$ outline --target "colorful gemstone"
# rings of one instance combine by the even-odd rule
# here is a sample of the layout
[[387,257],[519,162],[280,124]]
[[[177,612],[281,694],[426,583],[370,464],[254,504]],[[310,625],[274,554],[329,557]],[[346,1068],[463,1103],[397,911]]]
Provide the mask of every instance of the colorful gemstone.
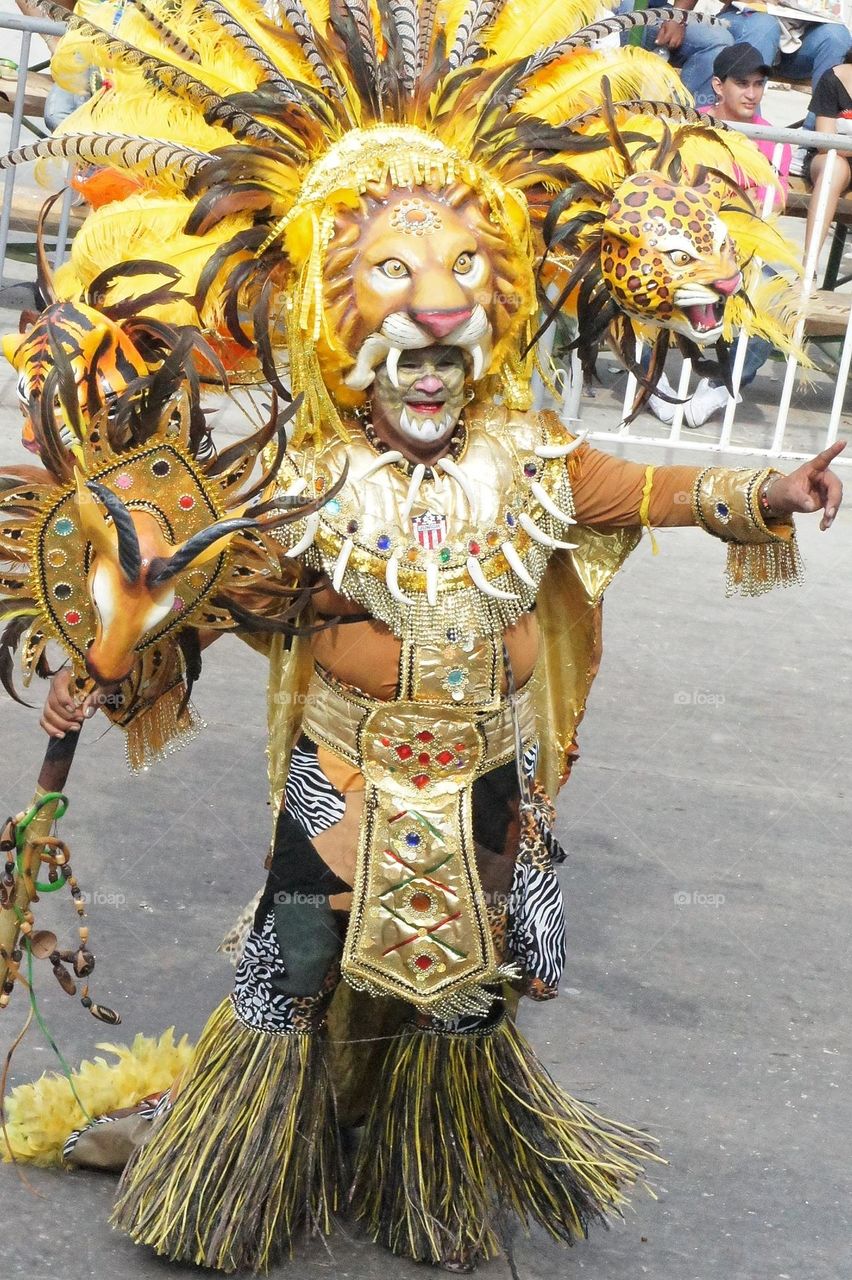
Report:
[[64,615],[65,622],[70,626],[74,626],[80,623],[81,619],[81,614],[75,610],[68,610]]
[[492,530],[487,533],[486,538],[487,545],[490,547],[496,546],[500,540],[500,536],[497,532]]
[[434,735],[428,730],[423,730],[417,733],[416,737],[419,742],[426,743],[433,741]]
[[317,492],[321,492],[325,489],[326,485],[326,480],[322,477],[317,477],[314,482],[314,487]]
[[417,758],[418,762],[421,766],[427,766],[430,762],[431,758],[428,752],[424,752],[419,753]]
[[419,891],[412,894],[410,901],[410,907],[415,911],[421,913],[430,912],[433,906],[433,901],[429,894],[423,891]]
[[481,548],[479,543],[475,540],[471,540],[468,545],[468,547],[470,554],[477,556],[480,554]]
[[419,551],[415,548],[410,548],[407,553],[406,557],[408,561],[412,563],[416,562],[419,556]]
[[451,553],[450,549],[445,547],[440,550],[438,557],[440,562],[444,564],[448,563],[451,558]]
[[525,477],[532,478],[537,474],[537,465],[531,462],[527,462],[524,466],[523,470]]
[[397,756],[400,760],[405,761],[411,758],[413,754],[413,750],[410,745],[406,744],[401,744],[395,748]]
[[126,472],[121,472],[115,479],[114,483],[116,487],[122,490],[126,490],[132,487],[134,481],[132,475]]
[[390,536],[386,534],[382,534],[377,539],[376,544],[378,551],[386,551],[390,549],[392,542]]
[[465,671],[459,668],[453,668],[447,673],[446,680],[447,684],[451,687],[457,687],[464,683],[466,676]]
[[390,739],[384,736],[379,738],[380,744],[385,747],[389,747],[391,744]]
[[66,553],[57,549],[55,549],[48,552],[47,557],[48,564],[54,568],[62,567],[66,563],[67,559]]
[[420,971],[425,972],[432,968],[434,961],[432,957],[424,954],[415,957],[414,964]]
[[429,775],[424,773],[422,773],[412,776],[411,781],[418,789],[422,789],[429,784],[431,780]]
[[415,848],[420,845],[421,840],[420,836],[415,832],[411,831],[405,834],[405,843],[410,847]]
[[170,475],[171,467],[168,461],[164,459],[157,459],[151,466],[151,471],[154,476],[158,478],[163,478]]
[[185,608],[185,601],[180,595],[176,595],[172,606],[172,610],[177,613],[182,612]]
[[454,753],[448,750],[443,750],[438,754],[436,758],[438,762],[442,767],[446,767],[456,759]]
[[62,537],[68,536],[74,532],[75,526],[73,522],[67,517],[61,517],[54,523],[54,529],[57,534]]
[[72,593],[72,588],[70,584],[66,583],[58,583],[54,588],[54,595],[59,600],[65,600],[69,599]]
[[506,523],[510,528],[514,528],[516,524],[516,516],[510,511],[506,511]]
[[195,505],[195,499],[189,494],[183,494],[179,497],[178,504],[181,510],[187,511],[192,510]]
[[339,500],[336,498],[331,498],[325,505],[324,509],[326,513],[333,516],[339,514],[341,507]]
[[358,529],[358,520],[352,519],[347,522],[346,529],[347,533],[352,534],[356,533]]

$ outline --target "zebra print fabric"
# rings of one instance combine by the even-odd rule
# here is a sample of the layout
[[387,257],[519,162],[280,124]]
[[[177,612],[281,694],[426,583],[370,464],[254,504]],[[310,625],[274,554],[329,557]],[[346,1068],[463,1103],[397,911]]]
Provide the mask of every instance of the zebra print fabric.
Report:
[[516,860],[509,904],[509,926],[507,944],[510,955],[520,966],[526,978],[538,980],[541,997],[555,996],[564,966],[566,953],[564,906],[561,888],[552,866],[544,871],[521,857]]
[[284,806],[289,814],[298,822],[308,836],[312,837],[329,828],[341,820],[345,811],[345,799],[331,784],[319,764],[316,746],[304,737],[293,749],[284,795]]
[[293,1032],[294,1015],[301,1004],[299,997],[289,996],[275,990],[274,979],[278,974],[287,975],[275,931],[274,912],[271,907],[267,912],[260,929],[253,929],[248,932],[239,963],[236,968],[232,1000],[237,1017],[246,1025],[256,1030],[281,1034]]

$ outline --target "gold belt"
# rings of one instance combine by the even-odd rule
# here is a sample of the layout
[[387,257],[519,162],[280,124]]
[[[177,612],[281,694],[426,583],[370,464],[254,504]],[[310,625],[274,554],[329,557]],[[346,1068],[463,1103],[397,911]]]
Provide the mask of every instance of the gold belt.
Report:
[[[392,709],[397,716],[418,721],[449,717],[455,723],[459,717],[474,727],[481,741],[481,749],[476,777],[515,758],[515,741],[512,708],[507,700],[501,700],[499,708],[488,710],[458,708],[398,700],[386,701],[375,699],[337,681],[328,672],[316,667],[306,694],[302,730],[312,741],[329,749],[357,768],[361,767],[363,759],[362,730],[370,715],[381,708]],[[528,745],[535,738],[535,713],[530,684],[518,691],[515,703],[523,744]]]
[[[377,701],[340,684],[318,669],[309,686],[302,728],[308,737],[346,759],[363,773],[365,787],[351,913],[342,962],[343,977],[354,987],[399,997],[440,1018],[488,1010],[492,998],[486,988],[514,974],[510,968],[499,966],[491,937],[486,902],[477,871],[472,821],[473,785],[478,776],[515,757],[516,741],[511,708],[507,701],[490,711],[401,700]],[[523,691],[516,701],[523,743],[532,739],[535,727],[531,696]]]

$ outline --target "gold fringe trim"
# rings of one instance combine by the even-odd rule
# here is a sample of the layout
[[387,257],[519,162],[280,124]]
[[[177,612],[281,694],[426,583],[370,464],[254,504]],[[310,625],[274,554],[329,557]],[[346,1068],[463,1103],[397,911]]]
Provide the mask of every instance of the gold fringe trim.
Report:
[[137,1035],[130,1046],[101,1043],[97,1047],[116,1056],[118,1061],[112,1064],[101,1058],[83,1062],[72,1078],[77,1095],[85,1108],[85,1113],[73,1093],[67,1077],[57,1073],[47,1073],[34,1083],[18,1086],[4,1102],[8,1143],[0,1138],[0,1153],[4,1162],[13,1158],[42,1166],[61,1164],[64,1143],[73,1131],[86,1125],[89,1119],[135,1105],[148,1095],[168,1089],[190,1060],[192,1049],[186,1036],[175,1043],[173,1027],[157,1038]]
[[335,1107],[322,1039],[317,1034],[269,1034],[248,1028],[239,1021],[229,998],[211,1015],[183,1079],[177,1099],[148,1142],[135,1153],[125,1170],[111,1221],[135,1240],[170,1258],[230,1272],[242,1268],[265,1272],[272,1263],[291,1252],[293,1240],[300,1228],[327,1234],[340,1197],[341,1164]]
[[562,1090],[547,1073],[514,1025],[504,1018],[491,1031],[453,1034],[406,1029],[388,1055],[381,1089],[366,1123],[355,1179],[352,1203],[374,1239],[398,1254],[434,1264],[453,1258],[489,1258],[499,1253],[508,1214],[513,1213],[527,1228],[534,1221],[566,1244],[585,1236],[591,1222],[619,1212],[626,1202],[622,1189],[640,1179],[643,1161],[654,1157],[648,1135],[606,1119]]
[[135,772],[144,770],[192,741],[205,726],[190,703],[179,716],[179,713],[186,689],[180,683],[159,696],[154,704],[139,712],[126,727],[126,742],[128,765]]
[[728,543],[726,570],[726,595],[759,596],[778,586],[785,587],[802,583],[804,579],[804,566],[794,533],[790,538],[783,541],[744,544]]

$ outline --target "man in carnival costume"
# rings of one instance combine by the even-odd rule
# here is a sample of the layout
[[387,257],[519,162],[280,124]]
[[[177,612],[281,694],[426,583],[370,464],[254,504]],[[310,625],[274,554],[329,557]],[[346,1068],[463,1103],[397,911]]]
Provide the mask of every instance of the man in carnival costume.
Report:
[[[792,512],[837,513],[841,485],[827,468],[840,445],[794,472],[638,465],[593,450],[550,413],[530,411],[538,323],[565,307],[575,316],[585,366],[607,334],[650,395],[672,339],[699,362],[709,345],[725,368],[725,336],[742,326],[789,348],[782,281],[763,282],[752,257],[792,265],[794,256],[734,181],[737,169],[756,183],[774,180],[756,149],[696,116],[665,64],[637,49],[599,55],[589,47],[606,34],[667,19],[667,9],[594,23],[593,4],[333,3],[330,15],[283,0],[279,27],[249,3],[128,6],[114,34],[109,16],[73,17],[54,66],[70,78],[75,61],[108,69],[108,84],[52,138],[6,161],[55,155],[98,166],[81,184],[95,207],[56,278],[52,308],[7,350],[20,373],[31,440],[54,479],[53,488],[17,471],[4,545],[11,555],[38,516],[38,536],[15,555],[34,588],[15,625],[29,675],[51,635],[66,642],[78,676],[124,689],[123,724],[143,691],[148,719],[168,695],[155,746],[186,726],[184,687],[214,631],[237,625],[270,653],[270,765],[277,821],[266,882],[240,951],[234,992],[213,1015],[183,1072],[157,1106],[72,1134],[64,1158],[80,1164],[126,1164],[112,1221],[164,1256],[221,1269],[267,1269],[306,1227],[326,1234],[346,1195],[337,1116],[364,1127],[349,1202],[374,1239],[401,1255],[463,1271],[499,1251],[509,1213],[570,1243],[622,1205],[650,1150],[646,1137],[579,1104],[553,1082],[507,1013],[517,994],[555,996],[565,953],[550,799],[566,774],[598,651],[599,599],[645,527],[698,525],[727,544],[729,589],[752,595],[800,576]],[[170,380],[202,371],[299,397],[267,455],[263,482],[224,502],[250,474],[255,445],[210,460],[190,386],[154,431],[145,415]],[[69,679],[57,681],[43,719],[54,736],[79,727]],[[328,1063],[325,1027],[330,1008],[340,1042],[355,1019],[371,1052]],[[39,1085],[10,1108],[10,1139],[24,1157]],[[653,345],[647,374],[636,366],[637,335]],[[290,507],[289,524],[269,523],[274,505]],[[228,565],[232,590],[210,594]],[[192,525],[205,500],[213,526]]]

